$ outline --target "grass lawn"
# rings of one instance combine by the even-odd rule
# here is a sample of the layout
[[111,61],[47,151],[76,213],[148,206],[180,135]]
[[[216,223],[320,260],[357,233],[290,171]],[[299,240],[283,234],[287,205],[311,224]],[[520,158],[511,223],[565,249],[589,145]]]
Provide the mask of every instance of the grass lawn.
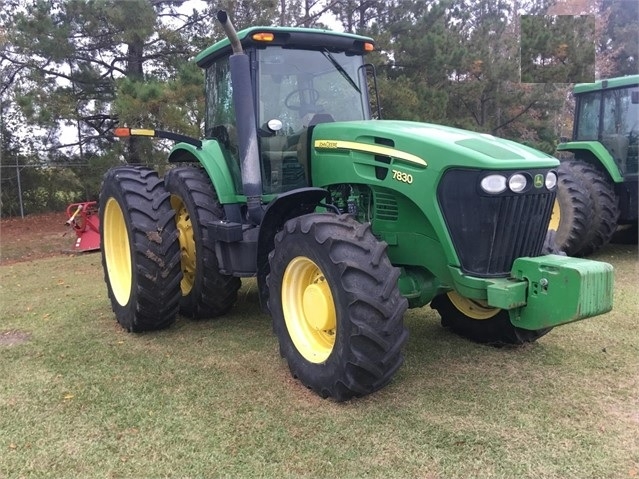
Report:
[[279,354],[268,317],[259,311],[255,281],[244,281],[239,300],[232,312],[220,320],[197,322],[181,319],[167,331],[135,335],[120,330],[109,307],[98,254],[63,256],[0,265],[0,477],[309,477],[532,478],[639,478],[639,270],[636,246],[613,245],[594,258],[611,262],[616,268],[615,310],[606,315],[563,326],[528,347],[496,349],[467,342],[440,328],[437,314],[427,307],[409,311],[405,319],[411,335],[405,351],[406,362],[389,386],[368,397],[339,404],[315,396],[292,378]]

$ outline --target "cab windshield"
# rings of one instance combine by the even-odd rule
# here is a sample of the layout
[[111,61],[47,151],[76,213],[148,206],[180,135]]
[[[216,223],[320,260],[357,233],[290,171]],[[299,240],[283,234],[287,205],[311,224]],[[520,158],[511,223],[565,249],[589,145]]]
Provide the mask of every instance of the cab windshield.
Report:
[[256,93],[258,131],[262,169],[263,188],[265,193],[278,193],[310,184],[309,145],[309,129],[320,123],[371,119],[365,73],[361,56],[330,52],[326,50],[296,50],[279,47],[269,47],[256,50],[258,78]]
[[343,53],[331,53],[327,51],[290,50],[279,47],[270,47],[263,50],[257,50],[259,79],[257,96],[259,100],[258,122],[261,127],[274,119],[281,121],[285,133],[295,132],[308,125],[309,118],[317,114],[330,115],[334,121],[364,120],[370,118],[366,86],[361,68],[362,56],[348,56]]

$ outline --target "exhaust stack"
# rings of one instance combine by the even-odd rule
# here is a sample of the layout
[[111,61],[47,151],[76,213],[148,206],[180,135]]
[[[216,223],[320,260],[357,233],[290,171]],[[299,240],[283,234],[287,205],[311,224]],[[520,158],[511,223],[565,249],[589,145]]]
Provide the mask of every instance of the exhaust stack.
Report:
[[233,53],[229,58],[230,71],[233,90],[232,94],[236,117],[243,191],[247,199],[247,208],[248,220],[255,225],[260,225],[264,212],[261,201],[262,189],[262,183],[257,136],[255,107],[251,79],[249,58],[244,52],[234,27],[225,11],[219,10],[217,14],[217,18],[224,30],[231,44]]

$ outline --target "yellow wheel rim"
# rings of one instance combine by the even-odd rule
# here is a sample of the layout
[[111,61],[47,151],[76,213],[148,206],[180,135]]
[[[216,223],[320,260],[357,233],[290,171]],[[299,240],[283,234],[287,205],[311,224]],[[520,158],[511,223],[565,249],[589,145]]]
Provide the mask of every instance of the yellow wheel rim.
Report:
[[551,218],[548,229],[558,231],[561,218],[559,200],[555,199],[551,215]]
[[179,242],[181,250],[181,268],[183,273],[183,277],[180,284],[183,297],[186,296],[191,292],[195,281],[196,265],[196,248],[191,218],[183,202],[178,196],[171,195],[171,204],[175,212],[176,225],[179,235]]
[[117,201],[113,198],[109,198],[106,203],[105,207],[103,223],[103,248],[110,286],[116,300],[120,305],[124,306],[130,301],[132,282],[132,265],[130,247],[128,232],[122,210]]
[[293,259],[288,265],[283,276],[281,296],[285,322],[290,336],[299,353],[308,361],[314,363],[321,363],[327,360],[331,353],[335,344],[336,332],[336,311],[330,287],[322,271],[312,260],[301,256]]
[[447,292],[448,297],[457,310],[458,310],[466,316],[472,319],[479,320],[484,320],[492,318],[499,313],[501,309],[488,306],[485,302],[477,300],[472,300],[462,296],[455,292]]

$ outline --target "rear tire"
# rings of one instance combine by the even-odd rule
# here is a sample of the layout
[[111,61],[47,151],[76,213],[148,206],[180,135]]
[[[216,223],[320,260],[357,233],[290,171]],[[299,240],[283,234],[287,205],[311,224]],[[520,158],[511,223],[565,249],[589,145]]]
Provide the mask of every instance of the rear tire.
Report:
[[236,301],[241,282],[239,278],[220,273],[215,250],[215,242],[210,238],[209,227],[210,222],[224,219],[224,213],[209,177],[202,169],[191,167],[180,167],[169,170],[165,176],[166,189],[171,193],[171,204],[175,212],[175,220],[179,235],[179,241],[181,252],[181,266],[183,277],[180,284],[182,295],[180,302],[180,313],[185,316],[196,319],[210,318],[222,315],[228,311]]
[[585,240],[577,253],[580,257],[590,255],[609,243],[617,228],[619,213],[618,201],[613,186],[604,173],[593,166],[583,161],[578,160],[574,162],[576,170],[581,177],[589,193],[593,209],[593,216]]
[[552,328],[547,328],[539,330],[528,330],[516,327],[511,323],[508,312],[502,309],[488,307],[478,302],[463,297],[454,291],[436,296],[431,303],[431,308],[437,310],[441,318],[442,326],[461,336],[476,342],[498,346],[503,345],[519,345],[536,341],[540,337],[548,333]]
[[588,188],[579,173],[577,162],[570,160],[561,162],[558,172],[557,194],[549,228],[556,231],[555,242],[558,248],[570,256],[578,256],[583,247],[593,220],[593,206]]
[[341,401],[371,393],[387,384],[404,361],[401,350],[409,334],[403,324],[403,315],[408,305],[406,299],[400,295],[397,283],[400,271],[392,265],[386,255],[386,244],[377,240],[373,235],[368,224],[360,224],[348,215],[310,214],[289,220],[275,238],[275,247],[269,256],[270,270],[267,280],[270,293],[268,305],[272,315],[274,331],[279,341],[281,354],[287,361],[292,375],[321,396]]
[[166,328],[175,321],[180,295],[180,252],[173,211],[170,205],[169,196],[156,172],[149,168],[125,166],[112,169],[105,174],[100,195],[100,233],[102,262],[109,296],[113,310],[120,325],[128,331],[136,332]]

